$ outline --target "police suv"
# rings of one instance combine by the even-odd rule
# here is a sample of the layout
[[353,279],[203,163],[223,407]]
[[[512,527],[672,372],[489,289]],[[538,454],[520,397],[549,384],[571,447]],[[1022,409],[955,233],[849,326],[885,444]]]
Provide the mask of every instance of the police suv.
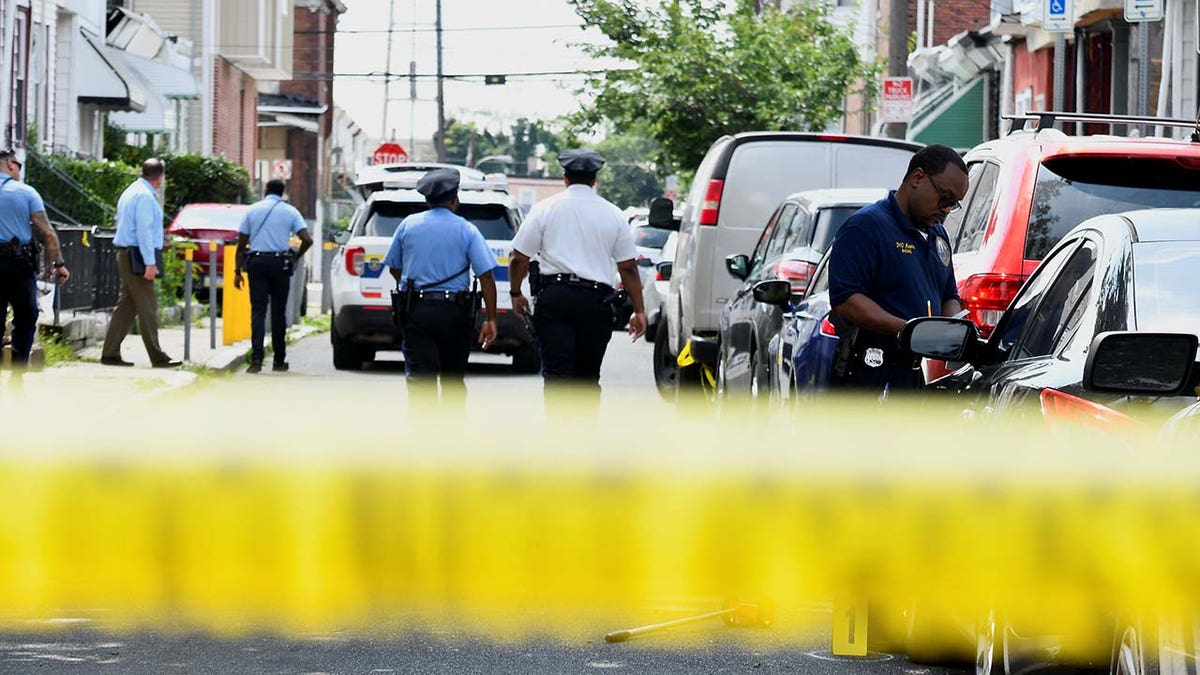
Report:
[[[515,200],[507,192],[505,177],[489,175],[464,167],[432,163],[367,166],[357,177],[356,186],[367,199],[355,210],[349,230],[338,238],[341,247],[336,251],[329,272],[333,314],[331,334],[334,368],[351,371],[374,359],[379,350],[400,350],[402,339],[392,323],[391,292],[397,285],[383,262],[397,226],[407,216],[427,209],[425,198],[414,189],[419,178],[434,168],[454,168],[461,172],[458,215],[473,223],[480,230],[500,265],[494,270],[498,306],[497,339],[486,352],[511,355],[515,372],[536,373],[540,368],[540,357],[527,323],[511,311],[507,266],[512,242],[522,219]],[[481,307],[476,323],[476,334],[486,315]],[[522,289],[529,296],[528,281]]]

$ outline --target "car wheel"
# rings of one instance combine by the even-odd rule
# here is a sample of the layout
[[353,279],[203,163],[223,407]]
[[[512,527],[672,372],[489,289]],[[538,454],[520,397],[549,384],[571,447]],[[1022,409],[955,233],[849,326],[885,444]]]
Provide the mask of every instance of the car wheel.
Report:
[[1157,638],[1150,632],[1143,630],[1141,621],[1128,621],[1118,625],[1110,665],[1110,674],[1115,675],[1158,675],[1160,671],[1157,656]]
[[363,355],[360,349],[341,336],[335,327],[332,327],[330,332],[333,356],[333,364],[336,370],[360,370],[363,365]]
[[761,394],[761,385],[757,355],[757,350],[752,347],[750,358],[750,394],[751,400],[756,402],[759,398]]
[[514,373],[531,374],[535,374],[540,372],[541,364],[540,356],[536,344],[530,343],[520,348],[513,354],[512,369]]
[[668,350],[669,334],[666,322],[660,322],[653,350],[655,384],[661,396],[669,402],[674,402],[679,383],[679,368],[675,358]]

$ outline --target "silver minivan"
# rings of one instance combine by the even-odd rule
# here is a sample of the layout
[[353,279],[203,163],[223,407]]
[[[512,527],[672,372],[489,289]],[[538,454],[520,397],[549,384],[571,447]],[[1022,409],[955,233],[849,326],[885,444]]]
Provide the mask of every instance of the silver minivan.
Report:
[[723,270],[725,256],[752,250],[768,219],[781,201],[791,193],[822,188],[894,188],[900,184],[913,154],[923,145],[892,139],[818,133],[784,132],[750,132],[720,138],[712,144],[696,172],[682,217],[668,296],[665,301],[666,321],[661,321],[655,344],[655,380],[664,395],[675,390],[680,378],[699,377],[695,369],[678,370],[676,357],[694,336],[692,357],[701,362],[716,362],[716,338],[722,311],[740,284]]

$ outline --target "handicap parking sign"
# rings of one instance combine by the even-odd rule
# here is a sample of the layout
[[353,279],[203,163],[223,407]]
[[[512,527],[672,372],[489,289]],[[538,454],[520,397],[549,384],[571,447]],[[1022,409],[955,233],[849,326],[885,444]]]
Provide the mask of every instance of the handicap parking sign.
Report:
[[1049,32],[1071,32],[1074,28],[1074,0],[1044,0],[1043,9],[1043,29]]

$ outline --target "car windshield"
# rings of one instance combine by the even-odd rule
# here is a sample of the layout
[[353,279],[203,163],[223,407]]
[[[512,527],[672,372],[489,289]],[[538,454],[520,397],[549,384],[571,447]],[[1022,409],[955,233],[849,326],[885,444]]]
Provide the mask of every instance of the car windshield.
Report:
[[1196,292],[1196,270],[1200,268],[1200,242],[1165,241],[1135,244],[1133,248],[1134,266],[1134,295],[1137,329],[1141,331],[1182,332],[1200,335],[1200,296]]
[[647,226],[643,226],[634,228],[635,246],[662,249],[666,243],[667,239],[671,235],[671,230]]
[[859,206],[840,206],[838,207],[824,208],[820,210],[817,219],[816,227],[811,246],[818,251],[823,251],[827,250],[840,228],[849,217],[863,207]]
[[201,208],[194,207],[181,210],[173,227],[196,230],[201,229],[212,229],[236,231],[247,209],[243,208]]
[[1026,259],[1041,260],[1073,227],[1094,216],[1147,208],[1190,207],[1200,206],[1200,170],[1188,168],[1171,158],[1121,158],[1074,156],[1045,160],[1039,170],[1031,207],[1025,252]]
[[[476,205],[472,204],[461,204],[456,213],[471,222],[478,228],[485,239],[492,240],[511,240],[516,232],[507,215],[507,210],[503,205],[495,204]],[[392,237],[397,227],[404,218],[411,214],[427,210],[427,205],[423,203],[405,202],[390,202],[380,201],[375,204],[374,210],[369,217],[363,231],[364,236]]]

